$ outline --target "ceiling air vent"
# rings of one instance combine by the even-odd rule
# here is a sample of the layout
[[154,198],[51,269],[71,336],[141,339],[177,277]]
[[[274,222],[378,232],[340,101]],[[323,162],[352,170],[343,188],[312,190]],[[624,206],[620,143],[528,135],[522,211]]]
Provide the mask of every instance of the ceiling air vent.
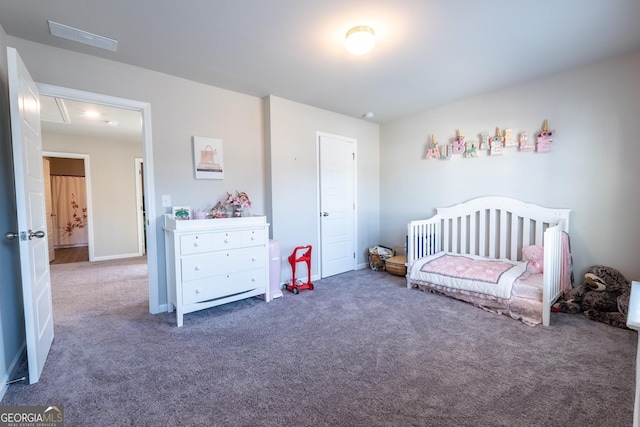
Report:
[[102,36],[51,21],[48,21],[51,35],[70,40],[103,49],[115,52],[118,46],[118,41],[113,39]]

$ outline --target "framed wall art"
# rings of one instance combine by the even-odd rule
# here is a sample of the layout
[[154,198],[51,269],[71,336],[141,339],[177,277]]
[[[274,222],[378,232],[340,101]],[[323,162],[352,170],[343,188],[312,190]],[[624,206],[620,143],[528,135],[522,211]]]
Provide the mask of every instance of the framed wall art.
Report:
[[193,136],[193,148],[195,179],[224,179],[223,146],[222,139]]

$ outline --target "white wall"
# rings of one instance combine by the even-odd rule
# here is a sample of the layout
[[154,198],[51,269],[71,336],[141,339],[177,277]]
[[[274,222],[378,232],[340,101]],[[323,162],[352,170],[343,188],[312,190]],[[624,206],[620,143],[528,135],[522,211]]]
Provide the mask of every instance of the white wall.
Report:
[[366,254],[369,247],[379,243],[379,126],[373,123],[301,104],[274,96],[265,97],[268,172],[267,185],[272,196],[270,208],[273,238],[279,242],[282,256],[282,282],[291,278],[291,269],[286,259],[296,246],[309,244],[313,245],[312,276],[319,277],[318,254],[319,249],[318,230],[319,209],[318,204],[317,131],[355,139],[357,143],[357,201],[357,225],[356,262],[361,268],[367,261]]
[[90,209],[93,227],[93,254],[96,260],[118,258],[137,255],[138,250],[138,234],[136,200],[136,176],[135,157],[142,157],[142,143],[92,137],[43,132],[42,139],[43,151],[84,154],[89,155],[89,164],[92,199]]
[[[407,221],[432,216],[436,207],[447,206],[485,195],[505,195],[545,206],[571,208],[571,239],[576,280],[580,284],[586,267],[599,264],[617,268],[630,280],[640,278],[640,244],[638,220],[640,216],[640,167],[640,145],[635,139],[640,133],[640,51],[543,79],[516,86],[430,110],[381,126],[381,235],[384,242],[404,241]],[[478,133],[487,131],[494,135],[496,127],[512,129],[515,137],[521,130],[529,133],[531,143],[546,117],[550,127],[556,131],[552,153],[519,152],[514,148],[505,149],[505,155],[493,157],[481,151],[477,158],[464,158],[456,154],[450,160],[424,159],[431,134],[443,145],[455,137],[457,128],[468,139],[479,139]]]

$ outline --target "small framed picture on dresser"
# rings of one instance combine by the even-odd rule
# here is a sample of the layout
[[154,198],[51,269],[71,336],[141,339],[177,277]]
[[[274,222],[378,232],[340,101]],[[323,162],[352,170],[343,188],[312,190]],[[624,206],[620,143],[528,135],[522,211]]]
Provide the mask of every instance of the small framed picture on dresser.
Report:
[[174,206],[172,209],[172,213],[175,220],[190,220],[191,218],[191,208],[187,206]]

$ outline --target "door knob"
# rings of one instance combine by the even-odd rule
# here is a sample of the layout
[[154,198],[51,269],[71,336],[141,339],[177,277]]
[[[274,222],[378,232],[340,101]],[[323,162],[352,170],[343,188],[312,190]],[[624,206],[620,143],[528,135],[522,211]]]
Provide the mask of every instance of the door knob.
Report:
[[17,238],[21,238],[19,239],[26,242],[27,238],[30,240],[34,237],[42,238],[46,236],[44,231],[40,231],[34,232],[31,230],[29,230],[28,234],[25,232],[9,232],[5,233],[5,239],[10,240],[16,239]]
[[5,239],[10,240],[12,240],[19,237],[19,233],[15,232],[9,232],[5,233]]
[[30,241],[33,237],[41,238],[45,237],[45,232],[40,230],[41,231],[32,232],[34,231],[30,230],[29,231],[28,237]]
[[329,216],[329,213],[327,212],[324,212],[323,211],[322,216],[326,217]]

